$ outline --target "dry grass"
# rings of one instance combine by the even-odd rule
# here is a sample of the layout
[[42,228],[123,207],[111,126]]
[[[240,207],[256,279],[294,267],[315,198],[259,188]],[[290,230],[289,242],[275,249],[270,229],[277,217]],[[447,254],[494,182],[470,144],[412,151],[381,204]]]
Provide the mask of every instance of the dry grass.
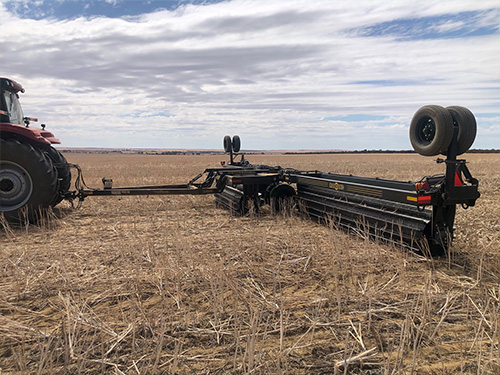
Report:
[[[470,169],[479,180],[482,194],[477,206],[466,211],[459,208],[456,223],[458,230],[453,252],[446,258],[429,260],[385,245],[367,241],[297,217],[271,216],[235,218],[215,207],[212,197],[161,197],[89,198],[78,212],[63,205],[38,227],[4,228],[0,236],[2,275],[0,283],[0,373],[73,374],[209,374],[498,374],[500,370],[500,238],[499,161],[497,155],[469,155]],[[69,161],[82,165],[88,185],[99,187],[101,176],[112,177],[117,185],[185,182],[206,167],[217,165],[220,156],[119,156],[69,154]],[[251,162],[413,181],[442,170],[429,159],[413,155],[274,155],[250,157]]]

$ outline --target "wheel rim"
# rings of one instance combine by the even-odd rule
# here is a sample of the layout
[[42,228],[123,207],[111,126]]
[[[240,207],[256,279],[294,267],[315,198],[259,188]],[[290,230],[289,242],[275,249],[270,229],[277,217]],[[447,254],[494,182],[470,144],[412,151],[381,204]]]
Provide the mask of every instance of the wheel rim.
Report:
[[426,117],[421,119],[418,123],[416,129],[416,136],[420,144],[427,145],[431,144],[435,136],[436,132],[436,127],[435,123],[432,118]]
[[25,169],[16,163],[5,161],[0,162],[0,211],[10,211],[15,210],[23,206],[29,199],[33,191],[33,184],[31,178]]

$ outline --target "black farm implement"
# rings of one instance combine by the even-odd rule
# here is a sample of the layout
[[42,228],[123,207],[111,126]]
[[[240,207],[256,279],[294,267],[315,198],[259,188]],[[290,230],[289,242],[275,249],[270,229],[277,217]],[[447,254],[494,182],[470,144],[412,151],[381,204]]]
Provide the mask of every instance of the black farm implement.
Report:
[[[410,125],[410,140],[416,152],[425,156],[444,155],[436,161],[444,165],[444,174],[423,177],[419,181],[409,182],[346,175],[317,171],[304,171],[276,166],[251,164],[240,151],[241,141],[238,136],[226,136],[223,141],[224,151],[229,154],[229,162],[215,168],[208,168],[185,184],[123,187],[115,188],[111,179],[103,178],[103,188],[91,189],[85,185],[81,169],[77,166],[68,164],[64,158],[51,144],[60,143],[44,126],[40,129],[28,126],[33,119],[24,117],[18,101],[18,92],[24,92],[20,85],[8,79],[1,79],[0,105],[1,156],[0,163],[0,210],[7,219],[15,221],[23,217],[35,221],[40,210],[57,204],[64,199],[81,204],[86,198],[94,196],[159,195],[192,195],[213,194],[217,205],[236,215],[245,215],[251,210],[259,211],[263,205],[270,205],[274,213],[283,210],[298,210],[312,219],[331,224],[335,227],[424,253],[437,254],[445,252],[452,243],[457,205],[466,208],[473,206],[479,197],[478,182],[471,174],[464,159],[456,158],[471,147],[476,135],[476,120],[467,108],[455,106],[445,108],[435,105],[424,106],[415,113]],[[77,169],[73,190],[70,186],[71,178],[70,167]]]

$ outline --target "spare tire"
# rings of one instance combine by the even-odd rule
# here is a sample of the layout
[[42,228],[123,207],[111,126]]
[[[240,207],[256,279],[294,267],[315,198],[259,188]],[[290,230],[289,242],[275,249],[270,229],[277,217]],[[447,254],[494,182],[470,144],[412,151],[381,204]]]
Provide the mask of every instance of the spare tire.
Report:
[[409,135],[411,143],[415,151],[424,156],[433,156],[445,152],[451,143],[453,136],[453,118],[448,110],[438,105],[428,105],[421,108],[416,112],[411,121]]
[[457,155],[460,155],[468,151],[472,145],[475,139],[477,131],[477,125],[476,120],[472,112],[467,108],[459,106],[450,106],[446,108],[452,117],[454,122],[454,126],[458,126],[457,145]]
[[239,136],[238,135],[234,135],[232,141],[232,148],[235,153],[239,152],[241,147],[241,141]]
[[232,146],[231,137],[228,135],[226,135],[223,140],[223,145],[225,153],[226,152],[231,152],[232,148]]
[[36,222],[42,210],[51,206],[57,191],[58,183],[55,169],[50,159],[39,149],[14,139],[0,139],[0,210],[9,221],[23,222],[26,218],[32,222]]

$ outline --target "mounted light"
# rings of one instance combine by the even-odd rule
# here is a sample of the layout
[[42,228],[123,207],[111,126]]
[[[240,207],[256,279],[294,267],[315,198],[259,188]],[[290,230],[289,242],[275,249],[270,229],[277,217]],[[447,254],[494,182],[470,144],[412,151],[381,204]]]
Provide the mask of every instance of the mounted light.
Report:
[[415,186],[416,191],[427,190],[428,190],[430,186],[428,182],[418,182],[420,183],[416,183]]
[[420,196],[418,197],[417,198],[417,203],[420,205],[430,204],[431,202],[431,196]]

